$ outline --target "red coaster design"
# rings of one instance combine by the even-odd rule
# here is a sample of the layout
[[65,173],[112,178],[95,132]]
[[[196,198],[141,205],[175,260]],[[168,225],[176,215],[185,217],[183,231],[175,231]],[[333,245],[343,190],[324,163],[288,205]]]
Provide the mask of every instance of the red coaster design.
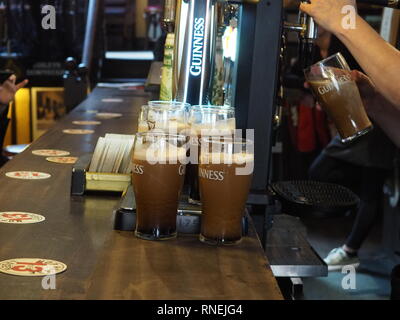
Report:
[[47,173],[36,172],[24,171],[19,171],[15,172],[7,172],[5,175],[10,178],[26,180],[38,180],[47,179],[51,177],[51,175]]
[[36,150],[32,151],[32,154],[39,156],[48,156],[46,157],[55,156],[66,156],[70,155],[70,152],[61,150],[45,149],[41,149],[43,150]]
[[0,272],[11,275],[33,277],[45,276],[50,275],[58,274],[65,271],[67,267],[64,263],[53,260],[37,258],[18,258],[14,259],[6,260],[0,262]]
[[75,164],[77,162],[78,158],[76,157],[47,157],[46,160],[53,163],[64,164]]
[[31,213],[21,212],[0,212],[0,223],[9,224],[31,224],[43,222],[45,219],[45,217],[41,215]]

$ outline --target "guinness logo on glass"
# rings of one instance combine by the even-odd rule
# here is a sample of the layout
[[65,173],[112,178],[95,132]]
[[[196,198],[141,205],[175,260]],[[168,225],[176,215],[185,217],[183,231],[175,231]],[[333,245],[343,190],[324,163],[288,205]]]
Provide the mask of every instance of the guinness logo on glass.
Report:
[[220,171],[208,170],[200,168],[199,169],[199,176],[206,179],[210,180],[219,181],[223,181],[224,179],[224,172]]
[[331,91],[336,88],[337,88],[337,84],[340,84],[345,83],[351,81],[351,76],[349,75],[344,75],[336,79],[336,81],[328,83],[329,84],[323,85],[318,87],[318,90],[319,94],[323,95],[330,92]]

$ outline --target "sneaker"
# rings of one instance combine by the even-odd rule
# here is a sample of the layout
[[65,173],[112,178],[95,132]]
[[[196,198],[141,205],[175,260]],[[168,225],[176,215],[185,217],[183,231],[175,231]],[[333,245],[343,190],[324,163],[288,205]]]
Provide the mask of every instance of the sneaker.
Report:
[[341,270],[343,266],[351,265],[357,268],[360,264],[359,257],[358,259],[357,255],[353,256],[349,256],[347,252],[341,247],[332,250],[324,260],[324,261],[328,266],[328,270],[330,271]]

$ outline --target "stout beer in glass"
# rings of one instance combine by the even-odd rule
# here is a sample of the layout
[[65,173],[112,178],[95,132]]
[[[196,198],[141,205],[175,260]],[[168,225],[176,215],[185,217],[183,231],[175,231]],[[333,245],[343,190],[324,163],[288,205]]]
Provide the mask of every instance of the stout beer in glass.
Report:
[[199,173],[200,189],[202,205],[202,216],[200,240],[205,243],[212,244],[236,244],[242,239],[242,220],[248,195],[250,189],[254,166],[254,149],[252,141],[233,138],[220,138],[212,137],[201,139],[201,149],[199,167]]
[[190,111],[189,114],[190,140],[191,144],[190,149],[191,154],[190,157],[191,163],[187,166],[188,174],[188,179],[190,188],[189,203],[200,205],[201,203],[199,188],[198,171],[198,159],[201,135],[220,137],[218,136],[224,136],[233,137],[236,128],[235,109],[228,106],[219,106],[201,105],[199,106],[193,106]]
[[137,216],[136,229],[135,233],[137,237],[148,240],[163,240],[176,237],[176,222],[179,199],[184,180],[185,173],[186,153],[186,137],[179,135],[172,135],[163,133],[150,132],[146,133],[138,133],[136,136],[132,160],[132,180],[136,203]]
[[349,67],[343,56],[339,52],[313,65],[305,70],[305,76],[315,96],[323,108],[334,123],[338,131],[343,143],[349,142],[370,131],[373,127],[367,115],[363,105],[357,85],[351,76],[351,72]]

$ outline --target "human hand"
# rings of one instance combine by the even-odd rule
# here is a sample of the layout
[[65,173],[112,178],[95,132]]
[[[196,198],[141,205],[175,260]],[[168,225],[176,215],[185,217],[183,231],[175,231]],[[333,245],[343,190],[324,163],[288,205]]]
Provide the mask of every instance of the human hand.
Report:
[[343,29],[342,22],[344,15],[342,12],[342,8],[345,6],[352,6],[356,9],[356,0],[310,0],[310,3],[302,2],[300,6],[300,10],[304,12],[313,17],[315,21],[318,25],[331,32],[335,34],[339,32]]
[[359,71],[353,70],[351,73],[351,78],[355,81],[357,85],[365,108],[368,114],[372,115],[372,116],[378,112],[385,112],[384,108],[387,108],[391,103],[382,96],[377,90],[371,79],[366,75]]
[[12,75],[9,79],[4,82],[0,87],[0,103],[3,104],[8,104],[12,101],[13,101],[18,90],[22,88],[27,85],[28,81],[27,79],[23,81],[18,84],[16,84],[16,76]]

